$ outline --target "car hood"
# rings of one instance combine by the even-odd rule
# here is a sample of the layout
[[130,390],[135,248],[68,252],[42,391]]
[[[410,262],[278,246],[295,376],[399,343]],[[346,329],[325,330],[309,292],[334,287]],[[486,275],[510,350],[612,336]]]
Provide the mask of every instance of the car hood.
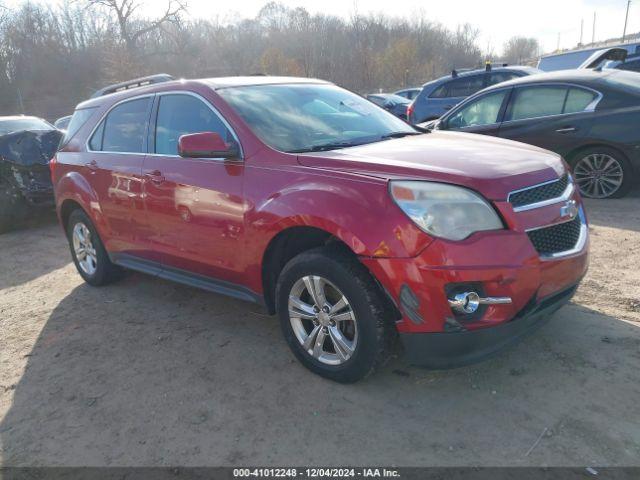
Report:
[[412,136],[326,152],[317,152],[298,155],[300,165],[328,170],[356,173],[388,180],[401,179],[417,179],[452,183],[476,190],[491,200],[505,200],[511,191],[556,179],[564,173],[565,168],[560,155],[539,148],[517,142],[475,134],[436,131],[428,134]]

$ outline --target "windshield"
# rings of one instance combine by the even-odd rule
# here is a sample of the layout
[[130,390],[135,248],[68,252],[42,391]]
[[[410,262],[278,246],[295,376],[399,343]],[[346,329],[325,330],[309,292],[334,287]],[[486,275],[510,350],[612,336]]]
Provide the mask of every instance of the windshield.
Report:
[[0,120],[0,135],[4,135],[13,132],[25,130],[52,130],[54,127],[42,119],[34,118],[18,118],[20,119]]
[[265,143],[275,149],[292,153],[345,147],[375,142],[396,136],[416,134],[416,130],[403,121],[359,96],[334,85],[291,84],[287,85],[265,85],[227,88],[218,90],[219,94],[229,103],[260,138]]

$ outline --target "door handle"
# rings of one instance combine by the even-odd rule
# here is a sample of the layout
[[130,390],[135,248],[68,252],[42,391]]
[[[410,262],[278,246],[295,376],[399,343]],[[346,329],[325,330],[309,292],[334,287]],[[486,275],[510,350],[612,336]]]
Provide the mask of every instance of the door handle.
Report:
[[98,166],[96,161],[94,160],[91,161],[84,164],[90,171],[94,172],[98,170]]
[[568,126],[556,130],[555,129],[556,133],[562,133],[560,134],[571,133],[577,131],[577,129],[576,127]]
[[165,178],[159,170],[155,170],[145,173],[145,177],[146,177],[152,182],[156,184],[159,184],[165,181]]

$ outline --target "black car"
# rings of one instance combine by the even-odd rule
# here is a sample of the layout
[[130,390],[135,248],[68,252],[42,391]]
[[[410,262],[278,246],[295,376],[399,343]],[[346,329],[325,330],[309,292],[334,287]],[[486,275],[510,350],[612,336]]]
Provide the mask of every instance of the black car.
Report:
[[370,94],[366,96],[366,98],[379,106],[392,113],[398,117],[407,120],[407,107],[410,105],[411,101],[404,97],[393,94],[381,93],[379,94]]
[[0,232],[8,230],[27,217],[33,207],[53,207],[53,192],[48,162],[56,152],[63,134],[41,118],[22,116],[12,116],[10,117],[0,117]]
[[441,118],[423,125],[429,129],[454,130],[491,135],[524,142],[554,151],[562,155],[572,167],[574,178],[584,196],[595,198],[621,197],[625,195],[640,172],[640,73],[619,70],[571,70],[539,74],[513,80],[482,90],[454,108]]

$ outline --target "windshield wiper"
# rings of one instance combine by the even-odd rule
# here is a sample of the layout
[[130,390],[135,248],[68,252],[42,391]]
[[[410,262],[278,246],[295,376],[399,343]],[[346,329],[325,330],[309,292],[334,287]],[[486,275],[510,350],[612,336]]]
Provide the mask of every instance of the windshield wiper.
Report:
[[382,139],[401,138],[406,136],[415,135],[419,135],[423,133],[423,132],[414,131],[412,132],[401,131],[397,132],[394,132],[387,134],[381,136],[380,138]]
[[344,142],[335,142],[326,144],[316,145],[306,148],[291,150],[288,151],[288,153],[295,153],[314,152],[325,151],[344,148],[362,145],[362,143]]

